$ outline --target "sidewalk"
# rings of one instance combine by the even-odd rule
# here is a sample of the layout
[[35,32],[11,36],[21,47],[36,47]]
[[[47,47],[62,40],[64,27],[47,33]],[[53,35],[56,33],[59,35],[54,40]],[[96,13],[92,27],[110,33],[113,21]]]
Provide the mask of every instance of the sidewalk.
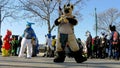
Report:
[[53,60],[54,58],[41,57],[42,54],[43,56],[43,53],[41,53],[37,56],[39,57],[33,57],[32,59],[18,58],[17,56],[3,57],[0,55],[0,68],[120,68],[120,59],[119,61],[104,59],[88,59],[86,62],[82,63],[76,63],[74,59],[75,58],[68,58],[67,56],[64,63],[54,63]]

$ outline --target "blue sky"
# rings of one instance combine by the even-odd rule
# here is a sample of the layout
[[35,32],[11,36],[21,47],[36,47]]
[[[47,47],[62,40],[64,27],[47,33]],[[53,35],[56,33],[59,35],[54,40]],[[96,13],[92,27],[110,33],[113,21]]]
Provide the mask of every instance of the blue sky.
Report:
[[[89,30],[94,38],[95,35],[95,31],[93,29],[94,23],[95,25],[95,18],[91,15],[94,14],[94,8],[97,8],[97,13],[99,13],[105,11],[110,8],[117,8],[119,11],[120,7],[119,6],[120,0],[91,0],[87,2],[86,3],[86,4],[81,11],[81,12],[83,16],[83,20],[81,22],[80,20],[77,26],[76,24],[74,31],[75,29],[75,34],[77,38],[81,38],[82,40],[86,40],[85,32],[88,30],[88,32]],[[5,34],[7,29],[10,29],[11,30],[13,34],[18,35],[22,35],[25,28],[26,28],[26,23],[25,25],[26,20],[21,21],[21,20],[16,21],[18,20],[12,22],[17,22],[15,23],[10,22],[11,24],[7,24],[9,23],[9,21],[4,21],[4,23],[2,23],[2,28],[1,33],[4,38],[4,36]],[[47,34],[47,28],[45,24],[43,25],[45,26],[43,26],[36,24],[32,26],[39,40],[39,43],[43,44],[44,42],[45,44],[45,34]],[[54,35],[58,34],[57,33],[57,28],[55,28],[52,33]]]

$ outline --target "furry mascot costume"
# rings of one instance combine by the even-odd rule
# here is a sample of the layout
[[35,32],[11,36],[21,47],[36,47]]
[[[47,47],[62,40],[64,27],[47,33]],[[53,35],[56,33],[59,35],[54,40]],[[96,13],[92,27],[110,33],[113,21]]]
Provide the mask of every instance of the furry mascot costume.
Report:
[[77,19],[76,21],[75,16],[72,15],[73,7],[73,5],[69,4],[65,5],[64,6],[64,14],[60,16],[60,17],[55,20],[55,25],[58,26],[58,35],[56,45],[56,52],[57,54],[54,60],[54,62],[64,62],[66,56],[65,53],[65,49],[66,45],[69,45],[70,49],[73,51],[72,54],[75,59],[75,60],[77,63],[81,63],[87,60],[87,59],[82,56],[82,49],[80,49],[78,44],[77,43],[74,33],[74,25],[78,24],[77,23]]
[[10,30],[7,30],[7,32],[4,38],[3,39],[3,43],[1,51],[2,49],[2,56],[9,56],[10,54],[10,50],[11,46],[10,45],[10,41],[13,40],[9,37],[13,34],[12,33]]
[[21,42],[21,46],[19,56],[17,57],[23,57],[24,55],[25,49],[27,46],[27,58],[30,59],[32,55],[32,43],[31,43],[33,38],[37,39],[36,38],[36,36],[34,31],[31,26],[33,24],[35,23],[33,23],[27,22],[26,29],[24,31],[23,37]]

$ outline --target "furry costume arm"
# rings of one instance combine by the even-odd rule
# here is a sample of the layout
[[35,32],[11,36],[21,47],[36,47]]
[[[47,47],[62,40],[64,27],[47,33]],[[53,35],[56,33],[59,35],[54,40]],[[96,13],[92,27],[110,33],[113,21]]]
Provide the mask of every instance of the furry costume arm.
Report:
[[60,17],[55,20],[55,25],[57,26],[62,22],[57,21],[61,18]]
[[65,22],[63,23],[68,23],[69,22],[65,15],[61,15],[58,19],[55,20],[55,25],[60,25],[58,24]]
[[[74,18],[66,18],[70,24],[75,25],[79,22]],[[60,21],[59,21],[61,17],[57,18],[55,21],[55,25],[57,26],[62,22]]]
[[75,25],[79,22],[74,18],[67,18],[70,24]]

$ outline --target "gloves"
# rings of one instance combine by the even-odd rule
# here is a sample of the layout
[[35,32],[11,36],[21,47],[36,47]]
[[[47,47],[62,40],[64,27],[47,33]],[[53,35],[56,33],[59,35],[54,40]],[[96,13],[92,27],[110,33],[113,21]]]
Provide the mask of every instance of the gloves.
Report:
[[67,23],[69,22],[65,16],[63,14],[58,20],[58,22],[62,22]]

